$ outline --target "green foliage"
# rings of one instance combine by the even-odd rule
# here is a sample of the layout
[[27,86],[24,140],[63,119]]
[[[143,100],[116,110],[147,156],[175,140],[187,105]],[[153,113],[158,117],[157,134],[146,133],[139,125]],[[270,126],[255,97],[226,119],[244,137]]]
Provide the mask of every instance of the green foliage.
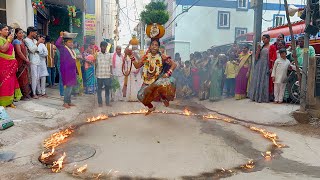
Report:
[[[51,22],[49,25],[49,36],[50,36],[52,40],[57,40],[59,36],[61,31],[69,31],[69,19],[68,12],[67,8],[63,9],[62,8],[50,7],[50,11],[53,17],[58,18],[60,21],[59,25],[55,25]],[[77,12],[77,14],[76,18],[79,18],[81,21],[80,27],[73,26],[73,32],[78,34],[75,40],[76,41],[80,44],[83,44],[83,39],[84,35],[83,28],[83,22],[82,14],[81,12]]]
[[167,10],[166,11],[167,7],[165,3],[160,1],[156,1],[158,2],[152,2],[150,3],[146,6],[144,11],[142,11],[140,15],[141,21],[147,24],[157,23],[162,25],[166,23],[169,19],[169,14]]

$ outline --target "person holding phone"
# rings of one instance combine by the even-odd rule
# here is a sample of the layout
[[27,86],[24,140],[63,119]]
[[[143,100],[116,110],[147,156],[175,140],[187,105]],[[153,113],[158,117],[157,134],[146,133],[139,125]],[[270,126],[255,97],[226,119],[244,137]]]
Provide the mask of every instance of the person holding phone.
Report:
[[19,101],[22,96],[22,94],[20,90],[18,80],[16,76],[16,75],[18,68],[18,64],[16,58],[15,60],[14,46],[11,44],[14,38],[14,33],[11,32],[9,36],[9,27],[6,25],[0,23],[0,71],[1,69],[0,78],[0,106],[9,107],[15,108],[15,105],[13,103],[14,100]]

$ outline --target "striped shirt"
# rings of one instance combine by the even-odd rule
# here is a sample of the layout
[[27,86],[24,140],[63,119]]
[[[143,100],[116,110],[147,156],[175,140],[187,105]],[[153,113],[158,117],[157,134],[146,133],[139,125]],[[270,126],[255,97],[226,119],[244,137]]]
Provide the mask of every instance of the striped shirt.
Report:
[[46,46],[48,51],[48,55],[46,59],[47,61],[47,67],[51,68],[55,67],[54,56],[55,56],[55,52],[56,48],[55,45],[54,45],[50,43],[46,43]]
[[110,53],[105,53],[99,52],[97,56],[96,65],[96,77],[99,78],[110,78],[111,76],[112,57],[112,54]]

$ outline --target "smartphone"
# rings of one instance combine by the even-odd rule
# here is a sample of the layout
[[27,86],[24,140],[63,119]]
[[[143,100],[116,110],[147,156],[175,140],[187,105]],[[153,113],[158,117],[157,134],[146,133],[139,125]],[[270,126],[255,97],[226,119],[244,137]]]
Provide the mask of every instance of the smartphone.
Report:
[[10,35],[15,35],[15,29],[11,29],[10,31]]

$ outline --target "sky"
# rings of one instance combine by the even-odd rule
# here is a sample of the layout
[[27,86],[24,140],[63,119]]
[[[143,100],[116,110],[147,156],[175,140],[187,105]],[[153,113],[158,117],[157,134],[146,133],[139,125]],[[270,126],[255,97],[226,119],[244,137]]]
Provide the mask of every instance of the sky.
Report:
[[120,24],[119,31],[120,29],[119,38],[119,45],[125,44],[129,44],[128,43],[132,36],[132,34],[135,34],[134,29],[137,24],[138,25],[140,12],[145,8],[143,7],[151,1],[149,0],[119,0],[121,10],[120,13]]

